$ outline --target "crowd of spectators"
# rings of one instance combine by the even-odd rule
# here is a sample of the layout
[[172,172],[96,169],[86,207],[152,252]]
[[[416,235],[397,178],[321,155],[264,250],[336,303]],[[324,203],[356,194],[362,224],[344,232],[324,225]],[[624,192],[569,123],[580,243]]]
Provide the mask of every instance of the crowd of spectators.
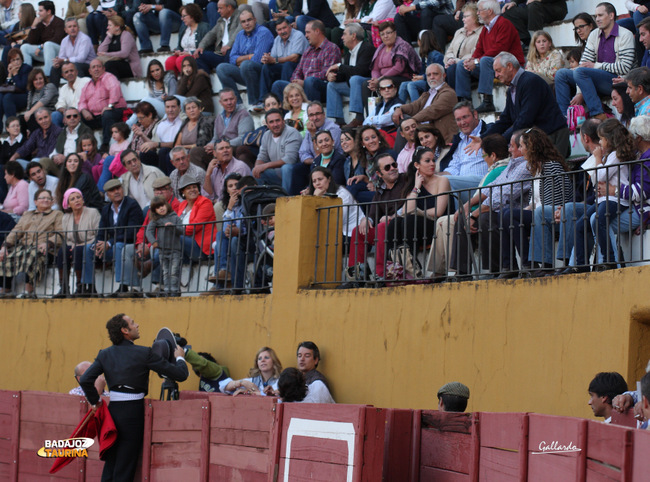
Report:
[[[84,209],[96,209],[104,222],[85,229],[141,225],[157,192],[155,180],[169,179],[172,198],[165,199],[185,226],[183,246],[187,261],[213,256],[220,227],[190,225],[216,222],[237,194],[224,204],[228,176],[235,173],[264,185],[278,185],[289,195],[335,195],[345,203],[341,226],[347,246],[349,278],[367,273],[367,256],[375,247],[375,277],[383,280],[387,263],[394,267],[401,252],[411,256],[434,242],[432,265],[435,275],[471,276],[474,248],[479,247],[484,259],[481,267],[500,277],[514,277],[525,271],[541,277],[552,273],[558,259],[564,274],[589,270],[590,247],[598,241],[597,260],[603,270],[620,266],[617,233],[639,233],[646,228],[650,190],[642,163],[650,146],[650,23],[641,7],[619,21],[614,6],[605,1],[571,19],[577,47],[566,53],[543,28],[567,15],[566,1],[523,2],[420,0],[393,8],[388,1],[347,2],[342,24],[325,0],[293,5],[289,3],[239,5],[233,0],[184,5],[175,0],[115,5],[88,3],[85,10],[71,3],[64,19],[57,17],[53,2],[44,0],[32,11],[16,3],[1,7],[7,39],[0,70],[0,110],[7,134],[0,150],[3,227],[36,209],[35,191],[49,189],[53,210],[64,209],[73,216],[72,204],[62,207],[68,190],[80,191]],[[140,284],[134,269],[121,267],[130,255],[142,276],[156,255],[132,248],[149,242],[114,230],[119,240],[75,241],[67,247],[86,245],[80,291],[94,293],[91,264],[115,256],[114,269],[121,294]],[[145,76],[148,95],[134,106],[126,105],[121,80]],[[577,173],[565,162],[571,151],[570,130],[591,155]],[[508,86],[503,109],[490,124],[479,115],[495,112],[494,81]],[[170,54],[164,62],[152,59],[143,73],[141,56],[154,52],[150,34],[161,34],[157,54]],[[140,214],[120,219],[126,200],[138,206]],[[222,85],[215,110],[211,75],[214,70]],[[472,104],[472,79],[478,80],[479,106]],[[556,230],[560,231],[561,252],[552,254]],[[350,97],[348,123],[343,110],[343,97]],[[370,202],[390,201],[391,207],[366,206]],[[44,251],[55,256],[61,240]],[[171,45],[171,33],[178,31],[178,45]]]

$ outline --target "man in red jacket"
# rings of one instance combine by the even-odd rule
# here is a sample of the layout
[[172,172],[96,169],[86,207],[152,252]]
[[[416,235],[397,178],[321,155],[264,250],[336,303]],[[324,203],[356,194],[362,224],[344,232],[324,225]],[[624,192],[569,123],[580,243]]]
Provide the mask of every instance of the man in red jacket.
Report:
[[503,51],[512,53],[522,65],[526,64],[521,43],[517,30],[511,22],[500,15],[500,6],[497,0],[480,0],[478,4],[478,13],[480,21],[485,27],[481,32],[472,58],[465,60],[456,70],[456,91],[459,98],[471,99],[471,78],[478,78],[479,82],[478,91],[483,97],[483,101],[475,110],[480,113],[495,111],[492,94],[494,77],[493,62],[496,55]]

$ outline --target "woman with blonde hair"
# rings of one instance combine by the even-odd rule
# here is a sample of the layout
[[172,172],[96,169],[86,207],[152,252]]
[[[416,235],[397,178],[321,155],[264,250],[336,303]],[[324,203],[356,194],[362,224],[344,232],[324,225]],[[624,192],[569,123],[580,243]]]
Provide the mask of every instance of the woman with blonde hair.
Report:
[[290,83],[284,88],[283,95],[283,102],[282,106],[287,112],[284,117],[286,125],[296,128],[304,138],[306,132],[305,127],[308,120],[307,110],[308,100],[303,88],[298,83]]
[[463,26],[457,30],[452,40],[448,45],[445,53],[443,62],[446,70],[446,82],[453,88],[455,88],[455,81],[457,64],[471,58],[477,44],[479,36],[483,28],[479,21],[477,6],[475,3],[468,3],[462,9],[462,22]]
[[125,25],[125,21],[118,15],[108,18],[107,30],[107,34],[103,41],[99,46],[97,51],[98,57],[105,66],[107,72],[114,74],[119,79],[142,76],[142,69],[134,35],[130,29]]
[[228,382],[222,390],[226,393],[231,393],[234,395],[241,393],[246,393],[260,395],[277,395],[279,377],[282,370],[282,365],[277,355],[273,349],[265,346],[259,349],[255,357],[253,366],[249,371],[249,377],[239,380],[225,380],[222,383]]
[[534,33],[531,40],[527,59],[526,70],[537,74],[546,80],[548,84],[553,84],[555,76],[558,70],[565,67],[566,61],[563,53],[554,46],[551,36],[543,30],[539,30]]

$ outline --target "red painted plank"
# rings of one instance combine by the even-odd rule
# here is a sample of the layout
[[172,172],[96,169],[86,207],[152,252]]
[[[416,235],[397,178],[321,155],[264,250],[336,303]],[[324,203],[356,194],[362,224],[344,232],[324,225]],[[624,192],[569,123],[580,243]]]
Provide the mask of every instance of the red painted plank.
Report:
[[210,404],[208,400],[204,400],[202,408],[202,428],[200,444],[200,451],[201,455],[200,466],[200,471],[199,478],[200,482],[207,482],[209,471],[209,452],[210,424],[209,426],[210,418]]
[[612,411],[611,420],[612,424],[620,425],[631,428],[637,428],[637,421],[634,416],[633,409],[628,409],[625,413],[621,413],[615,410]]
[[348,465],[349,450],[347,442],[343,440],[336,440],[298,436],[293,436],[291,443],[291,459],[311,460],[311,461],[343,465]]
[[419,477],[420,482],[466,482],[470,481],[469,475],[437,468],[429,467],[421,467],[420,478]]
[[[520,475],[520,464],[519,453],[514,451],[509,451],[487,447],[481,447],[480,453],[479,480],[487,482],[496,481],[504,482],[521,480]],[[484,433],[482,429],[481,433]]]
[[54,460],[50,458],[42,458],[37,456],[35,450],[25,450],[21,449],[19,453],[18,472],[18,480],[22,481],[41,480],[77,480],[81,461],[79,460],[74,461],[51,477],[48,472]]
[[196,481],[200,480],[200,471],[198,467],[194,468],[188,468],[184,467],[176,468],[158,468],[152,467],[151,472],[151,480],[157,482],[168,482],[191,481]]
[[273,422],[273,427],[271,431],[271,438],[270,447],[267,465],[267,482],[276,482],[279,470],[279,463],[282,438],[282,427],[284,412],[284,406],[287,404],[276,404],[274,408],[275,410]]
[[[340,481],[345,481],[348,473],[348,466],[311,461],[291,459],[289,465],[289,480],[293,482],[296,481],[321,481],[325,482]],[[278,480],[284,480],[286,458],[280,457],[279,474]],[[360,475],[361,467],[353,468],[353,480],[358,480]]]
[[452,432],[442,432],[431,429],[422,429],[421,434],[420,459],[420,466],[426,466],[440,468],[452,471],[468,474],[472,460],[472,454],[471,450],[472,444],[471,435]]
[[174,430],[157,430],[152,432],[152,444],[158,444],[172,442],[200,443],[202,434],[201,431],[193,430],[184,431]]
[[89,458],[86,461],[86,472],[85,474],[86,478],[86,482],[93,482],[97,481],[98,482],[101,480],[101,476],[105,462],[97,460],[93,460]]
[[465,434],[471,434],[474,417],[472,413],[458,413],[423,410],[422,412],[422,428],[431,428],[446,432],[455,432]]
[[267,475],[268,474],[249,470],[219,465],[210,464],[209,469],[209,481],[214,482],[234,481],[257,482],[263,482],[267,480]]
[[[587,454],[588,461],[593,461],[595,464],[588,464],[588,477],[590,470],[590,466],[592,471],[598,471],[610,477],[618,477],[622,480],[626,480],[625,475],[630,473],[632,456],[632,429],[627,428],[595,421],[589,421],[587,433],[588,437]],[[615,472],[621,471],[619,475],[612,475],[612,467],[616,468]]]
[[[363,452],[363,464],[361,477],[362,481],[370,481],[381,480],[383,475],[386,480],[406,480],[404,475],[408,473],[410,449],[411,410],[391,410],[371,407],[367,407],[365,413],[365,428]],[[397,479],[393,479],[388,472],[390,455],[394,456],[393,473],[400,475]],[[393,450],[391,455],[391,437],[395,445],[392,446]]]
[[142,462],[140,466],[140,478],[136,478],[136,480],[143,480],[150,481],[151,456],[152,436],[153,415],[154,416],[152,400],[145,400],[145,419],[143,439],[143,448],[141,458]]
[[36,451],[44,446],[44,440],[49,440],[64,439],[69,437],[75,429],[78,422],[74,424],[60,424],[32,422],[22,422],[20,430],[20,448]]
[[481,447],[488,447],[508,449],[517,451],[526,449],[526,445],[521,445],[525,438],[527,425],[527,413],[499,413],[481,412],[481,426],[480,443]]
[[623,480],[621,471],[613,467],[605,465],[598,461],[587,459],[586,477],[589,482],[618,482]]
[[274,414],[274,407],[278,400],[272,397],[253,396],[221,397],[213,396],[209,398],[211,405],[211,419],[210,426],[218,428],[229,428],[259,431],[270,431]]
[[268,453],[255,449],[245,447],[231,446],[226,446],[210,444],[210,461],[217,462],[221,465],[229,467],[233,467],[245,470],[253,471],[262,473],[266,473],[268,458]]
[[187,400],[185,401],[152,401],[151,404],[155,414],[152,427],[152,431],[163,430],[170,431],[201,430],[202,422],[202,414],[204,404],[204,400]]
[[413,410],[412,431],[412,441],[411,445],[412,449],[411,454],[410,473],[409,471],[410,480],[417,482],[420,477],[420,457],[421,435],[421,428],[422,410]]
[[186,442],[175,443],[171,442],[162,444],[153,444],[151,452],[151,472],[156,468],[167,467],[171,468],[196,467],[200,467],[200,459],[202,455],[200,451],[200,442],[194,443],[184,443]]
[[79,413],[79,407],[85,403],[83,397],[77,397],[63,394],[44,392],[23,391],[21,395],[21,406],[20,421],[44,423],[55,421],[59,424],[67,424],[76,427],[80,420]]
[[646,479],[650,473],[650,431],[642,430],[636,430],[633,434],[634,449],[633,452],[633,463],[631,479],[634,481]]
[[578,481],[581,473],[584,475],[584,466],[577,467],[576,463],[579,458],[552,454],[542,454],[534,455],[530,454],[528,461],[528,482],[548,482],[549,480],[561,482]]
[[210,443],[232,445],[238,445],[265,449],[269,447],[272,433],[267,431],[256,431],[218,428],[210,428]]

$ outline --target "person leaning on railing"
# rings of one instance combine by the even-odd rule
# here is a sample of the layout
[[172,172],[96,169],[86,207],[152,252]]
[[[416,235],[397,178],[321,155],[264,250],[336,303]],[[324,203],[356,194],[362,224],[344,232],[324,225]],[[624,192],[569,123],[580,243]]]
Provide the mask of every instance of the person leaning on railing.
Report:
[[[615,186],[628,183],[628,166],[619,164],[635,160],[637,156],[634,140],[626,128],[617,119],[608,119],[600,124],[597,131],[600,141],[600,148],[596,148],[593,153],[596,159],[596,176],[595,185],[599,185],[597,202],[587,207],[584,214],[576,223],[576,232],[574,244],[576,266],[567,269],[562,273],[567,274],[591,271],[590,267],[586,265],[588,251],[585,251],[585,241],[597,234],[599,245],[599,251],[602,255],[604,264],[597,269],[617,269],[617,258],[612,242],[608,237],[608,233],[613,224],[618,224],[622,232],[636,229],[640,222],[634,211],[627,215],[619,215],[626,212],[629,206],[629,200],[621,198],[616,192],[610,195],[607,187],[608,183]],[[587,223],[591,220],[591,229]]]
[[58,250],[56,261],[59,277],[60,290],[53,298],[63,298],[70,294],[67,274],[71,264],[73,264],[77,283],[75,295],[81,295],[82,275],[85,247],[94,243],[100,220],[100,214],[98,210],[84,205],[84,198],[82,192],[75,187],[66,190],[63,196],[62,207],[65,213],[62,220],[62,228],[65,239],[65,245]]
[[18,298],[35,298],[33,284],[39,280],[45,271],[47,256],[52,254],[61,241],[59,231],[61,232],[63,212],[51,210],[53,199],[52,193],[45,189],[39,189],[35,194],[36,210],[26,212],[6,238],[4,243],[0,249],[0,276],[2,276],[2,294],[5,298],[11,295],[13,277],[22,272],[26,273],[25,293],[20,294]]
[[424,147],[417,147],[407,172],[408,178],[403,194],[406,199],[404,207],[398,211],[397,216],[388,224],[386,236],[388,249],[398,248],[402,245],[408,246],[412,255],[416,256],[416,249],[426,246],[432,241],[436,228],[436,219],[446,213],[449,202],[449,195],[450,187],[448,177],[436,174],[435,154],[431,149]]
[[[541,229],[549,231],[546,235],[553,237],[550,225],[538,225],[533,222],[534,217],[546,208],[552,213],[556,206],[562,206],[573,199],[573,187],[571,179],[566,173],[568,168],[563,156],[552,143],[548,135],[538,128],[531,128],[524,131],[519,140],[520,151],[526,160],[530,174],[541,179],[533,180],[533,189],[530,203],[525,207],[503,208],[501,222],[502,231],[501,238],[501,253],[511,250],[511,238],[519,252],[522,268],[531,269],[535,264],[529,257],[529,241],[533,239],[534,254],[541,258],[541,247],[537,241],[542,239]],[[518,277],[514,252],[509,255],[503,255],[502,259],[512,260],[512,267],[502,263],[503,273],[498,277],[502,279]],[[544,276],[553,265],[549,263],[542,263],[542,269],[532,273],[534,277]]]

